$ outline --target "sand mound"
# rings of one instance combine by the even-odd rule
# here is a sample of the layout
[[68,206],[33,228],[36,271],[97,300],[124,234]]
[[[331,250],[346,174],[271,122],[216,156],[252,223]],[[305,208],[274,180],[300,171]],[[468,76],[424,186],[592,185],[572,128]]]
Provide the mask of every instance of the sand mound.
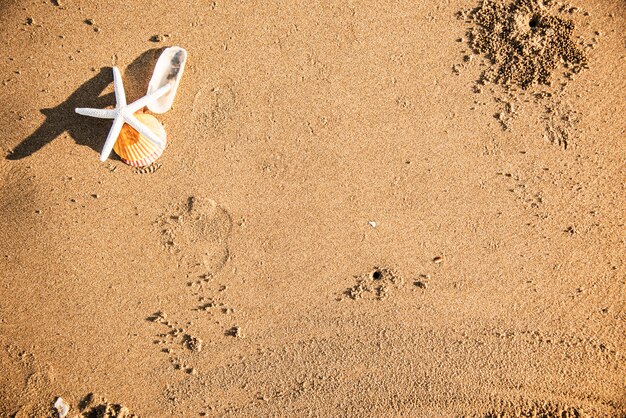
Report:
[[469,44],[476,53],[486,55],[491,61],[492,65],[483,74],[483,80],[504,85],[518,85],[525,89],[536,83],[549,84],[552,73],[561,65],[576,74],[587,66],[587,58],[583,52],[575,43],[573,37],[574,25],[572,21],[564,19],[550,13],[551,1],[531,0],[516,0],[510,3],[494,0],[484,0],[478,7],[470,12],[468,17],[474,26],[469,30]]
[[78,417],[83,418],[137,418],[137,416],[129,411],[129,409],[121,405],[108,402],[105,398],[98,398],[95,394],[90,393],[80,402],[79,407],[81,413]]

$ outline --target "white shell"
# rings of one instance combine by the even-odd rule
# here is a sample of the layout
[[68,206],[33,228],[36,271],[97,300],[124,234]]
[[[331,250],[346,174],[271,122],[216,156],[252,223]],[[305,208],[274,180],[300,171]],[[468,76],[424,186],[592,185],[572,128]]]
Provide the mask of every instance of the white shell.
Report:
[[187,53],[185,49],[178,47],[171,47],[165,49],[157,61],[154,71],[148,86],[147,95],[170,83],[172,87],[168,93],[147,105],[148,109],[154,113],[161,114],[166,112],[171,109],[178,86],[183,73],[187,57]]
[[60,397],[58,397],[54,405],[54,406],[57,411],[60,418],[64,418],[68,413],[70,408],[68,404]]

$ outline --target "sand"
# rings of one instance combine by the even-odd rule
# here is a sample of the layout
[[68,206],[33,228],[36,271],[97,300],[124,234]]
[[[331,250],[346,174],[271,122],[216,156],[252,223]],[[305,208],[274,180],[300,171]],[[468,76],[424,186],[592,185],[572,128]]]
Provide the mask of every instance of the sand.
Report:
[[[617,0],[559,2],[517,1],[299,2],[190,1],[186,2],[8,1],[0,2],[0,243],[0,417],[56,417],[53,405],[59,396],[71,407],[68,417],[325,416],[495,417],[508,416],[626,417],[624,191],[626,151],[624,118],[626,6]],[[113,106],[111,65],[121,69],[129,101],[143,96],[160,48],[172,45],[186,47],[190,57],[172,110],[158,117],[168,133],[168,146],[155,167],[136,171],[114,157],[101,164],[97,158],[111,122],[75,115],[73,108]]]

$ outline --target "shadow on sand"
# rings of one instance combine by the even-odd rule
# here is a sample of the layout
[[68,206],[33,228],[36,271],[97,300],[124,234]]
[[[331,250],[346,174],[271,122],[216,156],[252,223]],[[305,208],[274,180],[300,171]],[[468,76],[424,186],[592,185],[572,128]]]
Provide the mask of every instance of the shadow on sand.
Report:
[[[42,125],[21,142],[5,157],[9,160],[20,160],[33,154],[62,134],[67,131],[78,145],[87,146],[99,153],[111,125],[111,121],[82,116],[75,113],[75,108],[81,107],[104,108],[115,104],[114,93],[101,95],[113,80],[111,67],[104,67],[93,77],[84,83],[63,102],[53,108],[44,108],[39,111],[46,117]],[[147,85],[155,64],[163,48],[156,48],[144,52],[129,65],[124,73],[124,85],[129,102],[145,95]]]

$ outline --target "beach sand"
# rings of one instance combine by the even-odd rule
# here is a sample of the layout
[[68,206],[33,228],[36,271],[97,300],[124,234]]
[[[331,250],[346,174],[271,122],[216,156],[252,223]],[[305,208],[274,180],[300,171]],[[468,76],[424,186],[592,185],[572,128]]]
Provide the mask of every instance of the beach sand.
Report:
[[[626,416],[625,205],[626,153],[624,115],[626,6],[617,0],[538,3],[517,0],[518,9],[477,10],[474,0],[265,2],[192,0],[184,2],[18,1],[0,2],[0,286],[0,416],[21,417],[56,416],[52,404],[61,396],[71,407],[68,417],[268,416],[435,417],[470,416],[615,417]],[[158,117],[168,133],[168,145],[155,173],[139,174],[113,156],[102,164],[97,159],[111,122],[76,115],[73,108],[114,106],[111,66],[120,67],[129,101],[142,97],[162,47],[183,46],[190,55],[172,110]],[[500,12],[515,26],[488,25]]]

